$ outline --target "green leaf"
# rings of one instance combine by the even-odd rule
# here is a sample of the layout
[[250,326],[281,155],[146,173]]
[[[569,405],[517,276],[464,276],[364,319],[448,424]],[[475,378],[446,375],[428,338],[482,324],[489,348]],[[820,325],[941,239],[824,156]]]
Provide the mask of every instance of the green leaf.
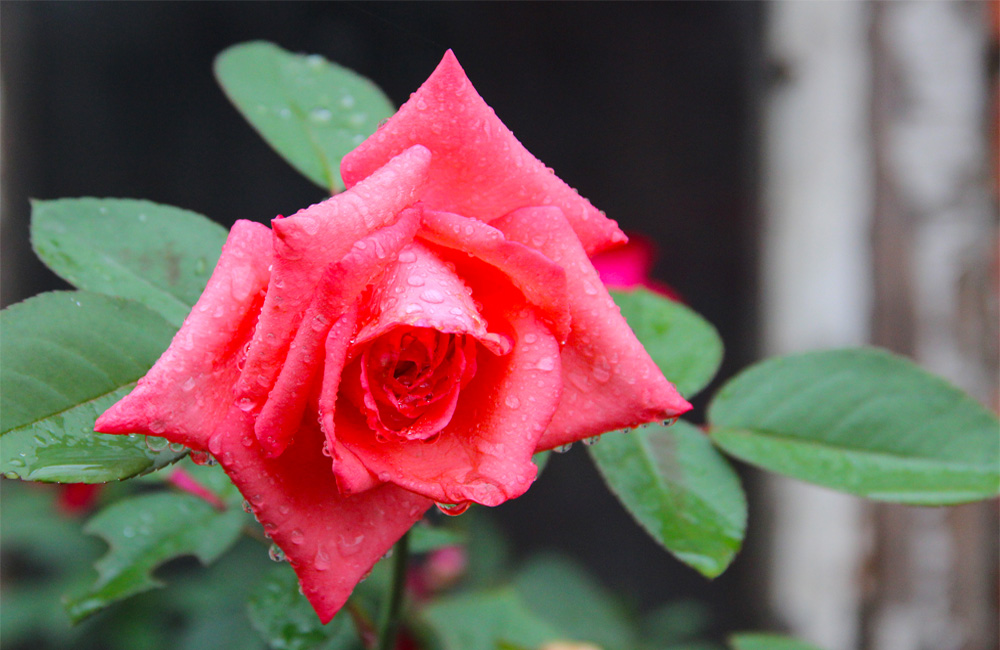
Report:
[[172,493],[154,493],[120,501],[98,513],[85,526],[85,532],[99,536],[109,543],[108,553],[96,563],[99,579],[87,593],[67,599],[66,605],[70,618],[78,622],[115,602],[162,585],[151,573],[163,562],[185,555],[195,555],[205,566],[215,560],[238,539],[244,519],[242,510],[232,509],[220,512],[207,503],[192,495]]
[[633,650],[637,644],[636,634],[614,597],[581,568],[567,559],[557,555],[542,555],[534,558],[521,569],[515,577],[513,584],[527,608],[541,619],[560,630],[571,631],[573,638],[597,644],[605,650]]
[[761,633],[741,633],[730,636],[729,641],[732,650],[819,650],[816,646],[788,637],[777,635]]
[[712,622],[712,618],[708,605],[703,602],[695,600],[678,600],[664,604],[643,617],[642,626],[643,639],[646,646],[656,648],[694,642],[700,637],[707,634]]
[[301,173],[328,192],[335,193],[344,189],[339,172],[341,159],[375,131],[380,122],[394,114],[395,107],[379,88],[369,80],[347,69],[327,61],[319,55],[299,55],[290,53],[271,43],[258,41],[233,46],[218,56],[215,63],[216,77],[229,99],[272,148]]
[[430,526],[423,522],[419,522],[410,529],[409,552],[416,554],[427,553],[442,548],[463,545],[466,538],[462,533],[453,529],[439,526]]
[[746,525],[746,502],[738,477],[726,461],[713,447],[705,435],[688,423],[680,421],[670,427],[655,425],[629,431],[605,434],[598,443],[588,449],[609,488],[644,529],[676,557],[708,577],[715,577],[723,572],[740,548]]
[[155,470],[180,458],[186,451],[151,451],[141,435],[109,435],[93,433],[95,418],[130,391],[136,381],[144,375],[169,344],[175,329],[153,311],[131,301],[85,292],[54,292],[43,294],[14,305],[0,313],[0,436],[0,471],[5,477],[48,482],[108,482]]
[[466,593],[440,599],[423,609],[420,615],[423,622],[436,638],[441,650],[494,650],[503,644],[517,647],[536,648],[548,641],[572,638],[536,615],[511,587],[491,591]]
[[179,327],[201,294],[215,266],[227,236],[225,229],[199,214],[178,208],[142,200],[80,198],[32,202],[32,244],[39,258],[56,273],[78,288],[134,300],[159,313],[175,327]]
[[347,615],[337,616],[328,625],[321,624],[312,607],[300,592],[297,577],[289,565],[283,564],[268,571],[265,577],[253,590],[247,602],[247,611],[251,623],[260,636],[273,650],[310,650],[321,647],[325,650],[362,648],[350,619]]
[[867,498],[911,504],[944,505],[995,497],[1000,489],[1000,425],[995,416],[960,390],[902,358],[877,349],[852,349],[807,353],[765,361],[746,370],[726,384],[715,397],[709,409],[712,440],[727,453],[768,470]]
[[666,378],[671,381],[682,395],[690,399],[706,386],[715,375],[722,361],[723,349],[722,341],[714,327],[695,312],[681,304],[644,289],[625,291],[616,290],[610,292],[629,325]]

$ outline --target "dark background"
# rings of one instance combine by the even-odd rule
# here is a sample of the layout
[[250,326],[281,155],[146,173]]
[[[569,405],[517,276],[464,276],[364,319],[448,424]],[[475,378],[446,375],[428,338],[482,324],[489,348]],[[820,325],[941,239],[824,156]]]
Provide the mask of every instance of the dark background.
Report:
[[[210,73],[213,57],[231,44],[254,39],[271,40],[292,51],[318,53],[374,79],[399,104],[430,74],[446,48],[452,48],[480,93],[529,150],[628,231],[640,231],[656,239],[662,252],[655,273],[719,328],[728,349],[723,378],[753,359],[755,267],[754,182],[756,100],[761,73],[761,4],[740,2],[682,3],[203,3],[3,2],[0,11],[0,56],[3,84],[3,254],[2,301],[4,305],[62,284],[33,257],[28,244],[29,198],[92,196],[145,198],[194,210],[227,225],[239,218],[266,221],[322,199],[320,191],[272,153],[228,103]],[[759,531],[749,529],[748,550],[724,576],[711,583],[674,560],[644,535],[606,490],[581,449],[553,459],[541,480],[526,496],[494,511],[522,554],[539,549],[559,549],[589,564],[606,585],[647,606],[678,596],[706,599],[725,630],[761,625],[751,593],[761,593],[753,551]]]

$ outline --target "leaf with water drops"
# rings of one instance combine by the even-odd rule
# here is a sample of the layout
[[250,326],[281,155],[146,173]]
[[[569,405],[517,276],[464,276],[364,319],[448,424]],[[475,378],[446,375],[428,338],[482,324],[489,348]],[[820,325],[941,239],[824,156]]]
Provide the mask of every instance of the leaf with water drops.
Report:
[[1000,424],[994,415],[960,390],[901,357],[876,349],[852,349],[806,353],[767,360],[746,370],[728,382],[715,397],[708,410],[712,440],[727,453],[764,469],[872,499],[920,505],[947,505],[995,497],[1000,489]]
[[646,531],[676,557],[706,576],[715,577],[724,571],[740,548],[745,531],[747,512],[746,500],[737,475],[702,432],[683,420],[671,426],[655,425],[629,431],[605,434],[589,451],[605,481],[622,504]]
[[818,647],[793,638],[779,635],[762,633],[740,633],[729,636],[729,644],[732,650],[820,650]]
[[715,328],[690,308],[645,289],[635,289],[627,291],[615,290],[610,292],[630,327],[667,379],[671,381],[682,395],[689,399],[705,387],[715,375],[721,363],[723,355],[723,344]]
[[87,522],[84,531],[105,539],[109,546],[108,553],[95,564],[98,574],[97,582],[86,592],[66,599],[66,608],[72,620],[79,621],[105,608],[115,602],[163,585],[151,574],[157,567],[168,560],[187,555],[193,555],[206,565],[214,561],[238,539],[244,520],[243,513],[235,509],[217,510],[203,500],[188,494],[170,493],[157,493],[143,495],[120,501],[104,509]]
[[92,429],[97,416],[130,391],[168,345],[175,330],[162,317],[136,302],[85,292],[50,292],[14,305],[0,313],[0,435],[0,471],[5,477],[48,482],[76,482],[97,483],[126,478],[154,470],[181,458],[187,450],[150,449],[143,436],[96,434]]
[[225,229],[201,215],[187,210],[142,200],[119,199],[76,198],[32,202],[31,230],[33,247],[41,260],[60,276],[78,288],[135,300],[158,312],[175,327],[179,327],[201,294],[215,266],[227,236]]
[[263,640],[274,650],[309,650],[321,648],[325,650],[359,650],[363,648],[349,617],[345,615],[335,617],[328,625],[321,624],[314,611],[300,591],[297,577],[289,565],[283,564],[270,570],[249,595],[247,606],[248,616],[253,627]]
[[215,63],[216,78],[233,104],[275,151],[310,180],[331,193],[342,191],[344,186],[339,173],[341,159],[376,130],[379,123],[396,112],[394,106],[379,88],[369,80],[318,55],[301,55],[290,53],[271,43],[258,41],[236,45],[221,53]]

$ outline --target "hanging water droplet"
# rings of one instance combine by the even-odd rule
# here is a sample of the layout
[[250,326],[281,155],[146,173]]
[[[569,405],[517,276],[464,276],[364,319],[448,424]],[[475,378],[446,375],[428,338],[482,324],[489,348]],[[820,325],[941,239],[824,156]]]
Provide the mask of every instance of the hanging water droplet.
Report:
[[198,465],[207,465],[211,456],[207,452],[197,451],[192,451],[190,455],[192,462]]
[[169,443],[167,439],[160,437],[147,435],[145,438],[146,445],[149,450],[155,453],[163,452],[168,447]]
[[270,559],[275,562],[283,562],[286,560],[286,556],[283,550],[276,544],[272,544],[269,548],[268,553]]
[[462,514],[468,510],[471,504],[468,500],[457,504],[451,504],[437,503],[436,506],[441,513],[450,516],[457,516]]
[[674,418],[669,418],[662,421],[662,425],[666,427],[668,427],[676,423],[676,422],[678,418],[676,417],[672,417]]
[[252,506],[248,500],[244,499],[242,502],[242,507],[243,511],[249,514],[252,514],[253,512]]
[[563,445],[555,447],[552,451],[556,453],[560,453],[560,454],[568,452],[572,447],[572,443],[568,443]]
[[180,443],[171,443],[167,446],[169,450],[175,453],[180,453],[185,450],[185,446]]
[[598,442],[599,440],[599,436],[595,436],[584,439],[584,444],[588,446],[592,446]]

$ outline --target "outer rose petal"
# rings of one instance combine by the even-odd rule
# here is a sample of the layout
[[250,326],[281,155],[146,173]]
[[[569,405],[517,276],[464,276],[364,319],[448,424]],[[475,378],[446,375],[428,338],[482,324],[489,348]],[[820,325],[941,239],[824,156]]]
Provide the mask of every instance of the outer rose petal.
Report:
[[289,345],[321,275],[326,267],[342,258],[355,242],[379,228],[394,222],[401,212],[416,201],[425,185],[430,162],[430,153],[424,147],[414,146],[400,153],[362,183],[347,191],[286,218],[273,220],[275,262],[273,272],[260,320],[249,351],[244,375],[237,386],[237,395],[254,409],[259,409],[275,382]]
[[415,144],[421,144],[433,151],[429,186],[422,199],[427,207],[457,213],[488,222],[518,208],[536,205],[553,205],[562,208],[587,251],[592,253],[627,239],[615,224],[526,150],[477,93],[450,49],[432,75],[387,123],[342,160],[341,173],[348,188],[365,179],[394,155]]
[[531,460],[539,439],[549,424],[559,400],[561,381],[558,343],[541,320],[510,291],[511,304],[505,309],[516,340],[511,352],[502,358],[480,352],[476,375],[462,391],[457,408],[451,421],[434,442],[388,440],[382,443],[376,440],[356,408],[345,397],[339,401],[336,416],[336,438],[382,481],[388,481],[441,503],[459,503],[470,501],[491,506],[521,495],[531,484],[537,471]]
[[164,437],[194,449],[205,450],[210,435],[225,417],[233,402],[232,389],[240,373],[239,365],[245,345],[249,343],[262,301],[262,292],[268,283],[271,260],[270,231],[265,226],[247,221],[237,221],[230,233],[218,263],[202,295],[165,352],[134,390],[97,419],[95,430],[106,433],[142,433]]
[[432,503],[427,499],[392,485],[383,485],[356,495],[341,497],[327,458],[321,452],[323,437],[315,421],[307,419],[292,445],[279,458],[267,459],[253,434],[253,416],[234,407],[210,442],[210,448],[242,494],[246,496],[266,533],[283,551],[298,575],[303,591],[324,624],[328,622],[344,604],[355,586],[385,553],[423,514]]
[[[270,455],[280,455],[301,423],[313,382],[319,373],[323,360],[323,346],[332,322],[346,313],[372,280],[397,258],[402,248],[412,241],[420,222],[420,209],[407,208],[395,223],[378,230],[354,243],[349,253],[325,270],[314,288],[312,301],[307,308],[276,382],[255,425],[256,435]],[[355,314],[346,337],[350,339],[354,332]]]
[[664,377],[622,317],[559,208],[523,208],[493,223],[510,238],[535,247],[565,269],[572,317],[572,332],[562,352],[562,373],[564,384],[561,403],[551,425],[539,443],[539,450],[548,449],[616,429],[679,416],[692,407]]

